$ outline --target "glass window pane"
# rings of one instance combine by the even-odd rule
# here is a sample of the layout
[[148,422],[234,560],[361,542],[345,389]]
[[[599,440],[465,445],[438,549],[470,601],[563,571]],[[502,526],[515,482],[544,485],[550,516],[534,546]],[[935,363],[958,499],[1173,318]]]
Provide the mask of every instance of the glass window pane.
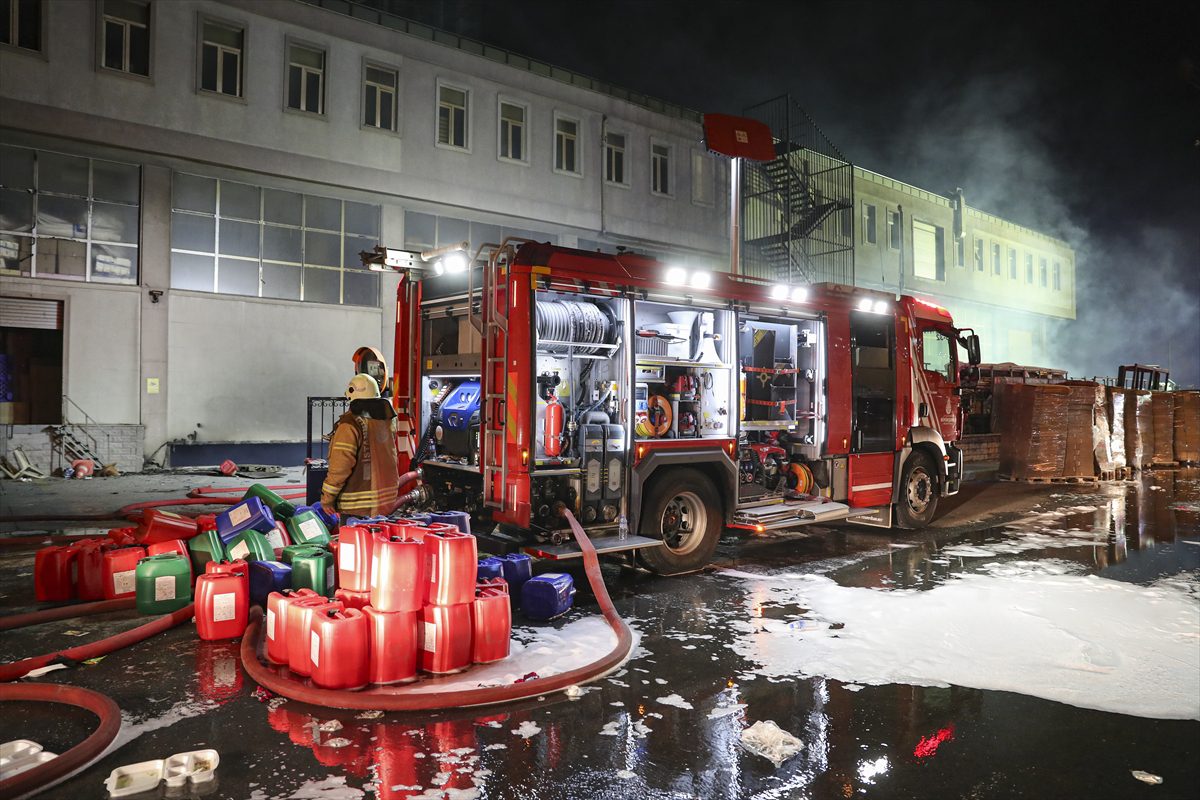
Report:
[[345,229],[347,233],[354,233],[378,238],[378,232],[380,208],[378,206],[347,201],[345,205]]
[[205,22],[203,38],[205,42],[211,42],[233,48],[241,49],[242,32],[225,26],[210,22]]
[[319,51],[314,50],[298,45],[292,45],[289,50],[289,54],[290,63],[296,64],[319,70],[323,67],[323,53]]
[[305,77],[305,101],[304,110],[316,113],[321,113],[321,94],[320,96],[321,85],[320,74],[308,73]]
[[437,218],[432,215],[411,211],[405,211],[405,248],[422,249],[435,247],[436,242],[436,226]]
[[270,189],[264,189],[264,217],[265,221],[299,226],[302,222],[302,199],[300,194]]
[[104,0],[104,13],[118,18],[145,24],[149,22],[149,11],[147,3],[136,0]]
[[33,222],[33,195],[25,191],[20,191],[0,189],[0,230],[28,232],[32,230]]
[[373,67],[367,67],[366,72],[367,80],[381,85],[394,88],[396,83],[395,72],[390,70],[386,70]]
[[343,248],[343,264],[346,269],[353,269],[362,270],[367,268],[362,265],[360,253],[364,251],[370,252],[379,242],[374,238],[359,237],[346,235],[344,239]]
[[226,181],[222,181],[220,185],[220,214],[222,218],[231,217],[257,221],[260,217],[260,191],[258,187]]
[[359,273],[347,272],[344,276],[344,304],[349,305],[379,307],[379,274],[372,272]]
[[0,270],[14,271],[27,275],[31,273],[33,261],[31,257],[33,239],[29,237],[20,237],[0,234]]
[[214,258],[210,256],[203,256],[179,253],[172,253],[171,260],[171,288],[210,292],[214,291]]
[[341,231],[341,201],[333,199],[311,196],[306,196],[305,226],[311,228],[317,228],[325,230]]
[[378,92],[375,86],[367,86],[365,89],[364,106],[364,123],[371,126],[377,126],[377,96]]
[[296,263],[300,263],[302,259],[302,242],[300,229],[266,225],[263,229],[263,258],[267,260],[284,261]]
[[172,249],[193,250],[210,253],[215,252],[215,218],[175,212],[172,216],[171,245]]
[[473,252],[485,243],[495,243],[497,244],[501,242],[502,232],[500,226],[473,222],[469,226],[471,248]]
[[136,284],[138,275],[138,249],[131,247],[123,247],[93,243],[91,251],[92,259],[92,279],[98,279],[113,282]]
[[380,94],[379,102],[380,104],[379,112],[380,116],[380,127],[387,130],[395,130],[394,119],[393,94],[385,91]]
[[511,141],[512,145],[510,157],[516,160],[523,160],[523,144],[522,140],[523,132],[523,127],[519,126],[513,126],[511,133]]
[[305,249],[304,260],[306,264],[334,267],[339,267],[341,255],[340,244],[340,236],[335,234],[328,234],[309,231],[305,233]]
[[437,246],[459,243],[469,239],[469,221],[447,217],[438,217],[438,239]]
[[447,87],[441,87],[440,93],[441,97],[441,102],[446,104],[458,106],[465,106],[465,92],[455,89]]
[[295,300],[300,300],[301,268],[297,266],[288,266],[264,263],[262,270],[262,296],[275,298]]
[[0,146],[0,186],[10,189],[23,189],[30,190],[34,188],[34,151],[24,148]]
[[304,301],[336,304],[340,302],[340,282],[341,272],[336,270],[326,270],[310,268],[305,268],[303,272],[304,290]]
[[12,0],[0,0],[0,43],[9,44],[12,40],[11,10],[9,4]]
[[259,238],[260,224],[235,221],[222,218],[220,222],[219,235],[219,253],[226,255],[235,255],[258,258],[259,254]]
[[201,85],[204,90],[217,91],[217,67],[219,55],[218,49],[214,46],[206,44],[202,46],[201,61]]
[[88,197],[88,159],[42,151],[38,156],[38,183],[40,191],[66,194],[82,197]]
[[105,67],[120,70],[124,69],[124,44],[125,26],[118,22],[105,21],[104,58],[103,63]]
[[150,40],[148,27],[136,26],[130,26],[129,31],[130,42],[129,47],[129,71],[136,74],[145,76],[149,75]]
[[139,217],[139,208],[132,206],[120,205],[98,202],[94,202],[92,210],[92,240],[137,244],[139,233],[138,227]]
[[453,116],[453,139],[452,144],[458,147],[465,147],[466,142],[465,133],[465,113],[461,110],[456,110]]
[[182,173],[173,173],[173,208],[185,210],[205,212],[211,214],[215,213],[216,205],[216,180]]
[[134,204],[138,203],[140,170],[137,166],[100,160],[92,160],[93,176],[93,195],[95,199]]
[[39,236],[58,236],[68,238],[87,238],[87,201],[82,199],[56,197],[44,195],[39,198],[37,220]]
[[299,67],[294,66],[290,66],[288,73],[288,95],[287,104],[289,108],[297,109],[301,108],[301,91],[303,72]]
[[218,293],[248,296],[259,296],[259,266],[257,261],[249,261],[221,258],[218,264],[217,289]]
[[61,239],[39,238],[37,242],[36,270],[39,275],[49,276],[54,275],[80,277],[84,277],[86,268],[86,243]]
[[40,0],[18,0],[19,4],[18,17],[17,46],[28,49],[41,50],[41,5]]
[[241,96],[239,73],[240,57],[239,53],[224,51],[222,55],[222,81],[221,92],[231,96]]

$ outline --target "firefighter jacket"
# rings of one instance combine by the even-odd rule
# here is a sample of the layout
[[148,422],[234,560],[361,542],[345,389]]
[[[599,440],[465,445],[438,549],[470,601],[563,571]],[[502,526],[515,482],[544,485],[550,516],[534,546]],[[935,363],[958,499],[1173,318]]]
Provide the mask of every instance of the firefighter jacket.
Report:
[[370,516],[390,513],[397,500],[398,486],[398,459],[394,435],[395,413],[389,402],[382,398],[351,400],[350,410],[339,418],[330,440],[327,475],[321,490],[321,507],[356,516]]

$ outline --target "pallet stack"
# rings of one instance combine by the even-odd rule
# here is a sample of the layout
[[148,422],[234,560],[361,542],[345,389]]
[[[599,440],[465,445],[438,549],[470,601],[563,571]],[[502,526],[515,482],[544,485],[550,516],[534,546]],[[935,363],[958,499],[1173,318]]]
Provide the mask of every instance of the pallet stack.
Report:
[[1107,386],[1105,389],[1107,418],[1109,422],[1109,454],[1115,478],[1123,479],[1129,476],[1130,466],[1126,449],[1125,418],[1125,407],[1127,400],[1127,390],[1117,387]]
[[1174,393],[1164,392],[1151,392],[1151,422],[1153,429],[1154,444],[1151,457],[1151,466],[1168,468],[1178,466],[1174,453],[1174,416],[1175,402]]
[[1071,390],[1068,386],[1023,384],[998,384],[994,390],[1002,411],[999,417],[999,432],[1001,436],[999,473],[1002,479],[1024,481],[1045,481],[1062,478],[1065,463],[1066,421]]
[[1109,428],[1104,385],[1090,381],[1067,381],[1062,384],[1069,389],[1065,422],[1066,447],[1062,477],[1089,480],[1096,479],[1097,471],[1106,478],[1114,471],[1109,449]]
[[1126,399],[1125,406],[1125,418],[1126,454],[1129,466],[1137,471],[1151,466],[1154,450],[1154,431],[1151,415],[1151,392],[1142,390],[1125,390]]
[[1174,460],[1181,464],[1193,464],[1200,463],[1200,391],[1174,392],[1174,412],[1173,419],[1174,431]]

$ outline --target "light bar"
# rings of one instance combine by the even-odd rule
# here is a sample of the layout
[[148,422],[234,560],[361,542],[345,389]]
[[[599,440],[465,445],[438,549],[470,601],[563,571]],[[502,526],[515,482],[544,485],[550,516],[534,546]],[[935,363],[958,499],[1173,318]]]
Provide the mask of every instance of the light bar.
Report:
[[806,301],[808,293],[806,287],[794,287],[791,292],[790,298],[793,303],[801,303]]
[[858,310],[866,312],[872,311],[874,303],[870,297],[863,297],[858,304]]
[[789,286],[782,284],[778,284],[773,286],[772,286],[770,294],[771,299],[781,301],[786,300],[789,294]]
[[688,281],[688,274],[686,270],[680,267],[672,267],[667,270],[664,278],[665,282],[673,286],[684,286]]
[[467,269],[468,256],[463,251],[456,251],[447,254],[436,262],[445,273],[452,274],[462,273]]
[[701,289],[708,289],[711,283],[711,274],[706,271],[694,271],[691,275],[689,283],[692,288]]

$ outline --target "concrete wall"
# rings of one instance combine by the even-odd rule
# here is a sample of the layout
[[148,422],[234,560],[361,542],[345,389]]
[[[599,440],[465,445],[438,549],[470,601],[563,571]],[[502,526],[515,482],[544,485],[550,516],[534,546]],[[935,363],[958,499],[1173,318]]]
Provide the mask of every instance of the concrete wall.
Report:
[[[80,431],[91,435],[95,439],[97,455],[106,463],[114,463],[121,472],[139,472],[143,466],[144,448],[144,431],[141,425],[85,425],[76,427],[76,437],[85,440]],[[16,425],[5,427],[12,433],[0,439],[0,454],[12,465],[11,451],[20,448],[34,467],[49,476],[53,468],[63,466],[54,454],[53,442],[47,425]]]

